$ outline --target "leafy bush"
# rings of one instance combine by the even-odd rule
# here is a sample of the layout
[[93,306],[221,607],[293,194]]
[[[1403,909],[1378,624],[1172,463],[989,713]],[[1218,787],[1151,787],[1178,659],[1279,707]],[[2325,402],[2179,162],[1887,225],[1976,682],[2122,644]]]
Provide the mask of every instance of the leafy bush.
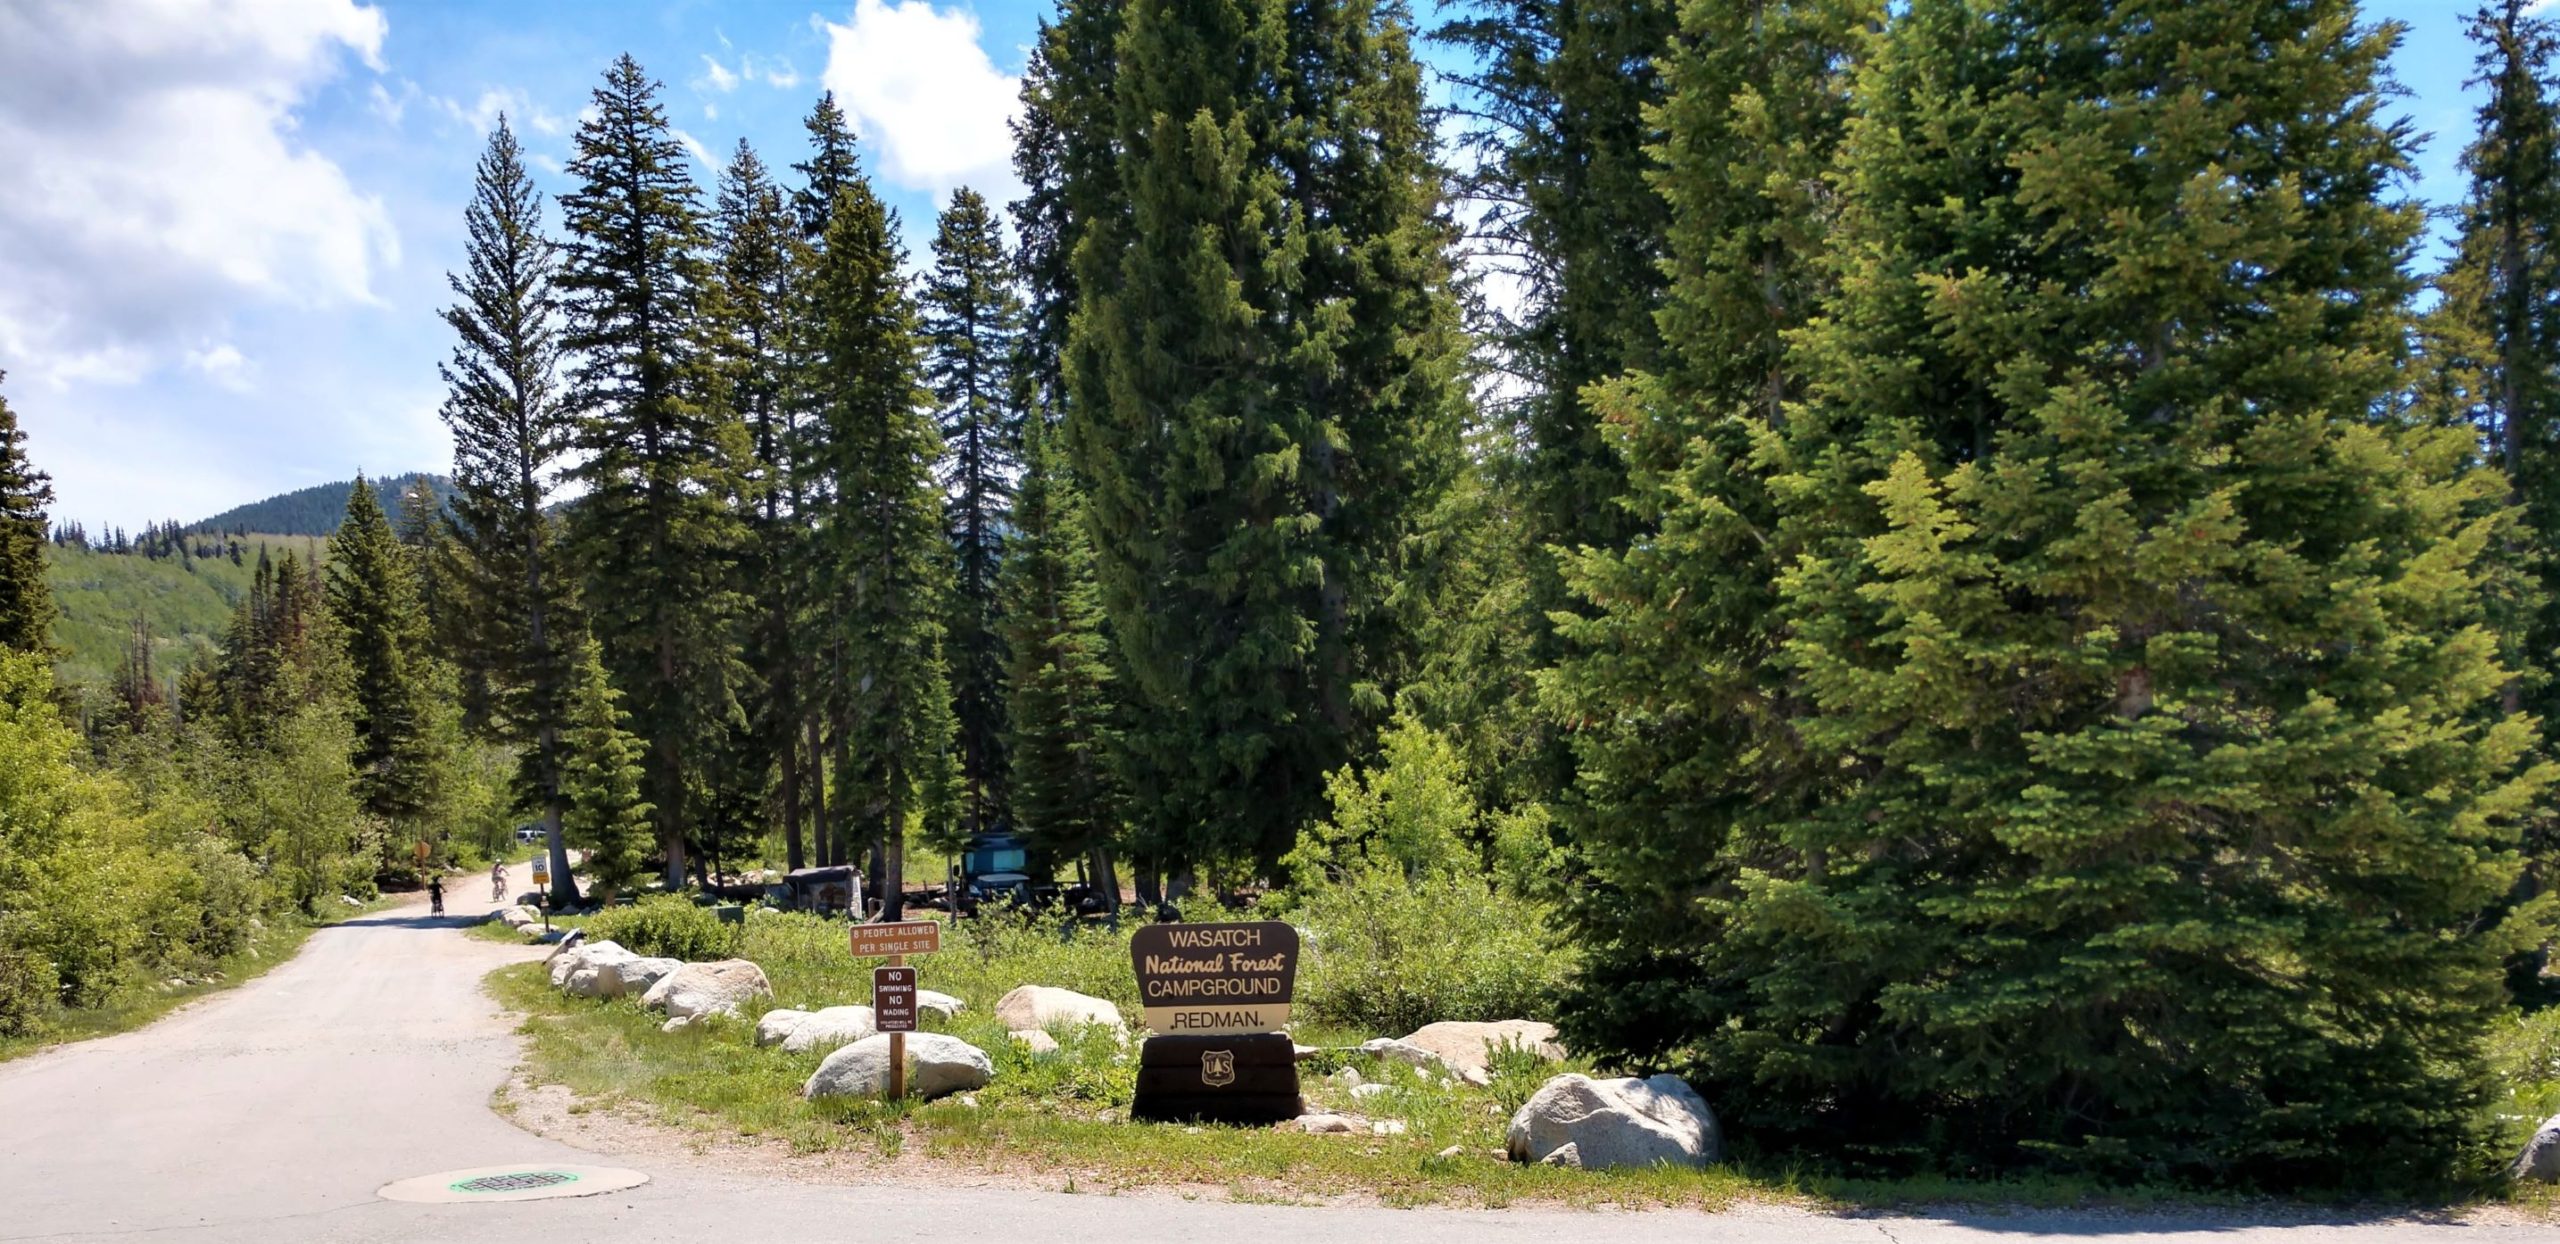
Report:
[[0,944],[0,1037],[20,1036],[34,1031],[57,1002],[59,985],[50,963],[40,956]]
[[1443,1020],[1552,1019],[1553,1005],[1576,961],[1549,929],[1547,907],[1455,872],[1439,872],[1410,881],[1390,869],[1371,868],[1307,893],[1294,916],[1305,936],[1297,993],[1298,1011],[1304,1018],[1396,1035]]
[[729,958],[739,953],[741,926],[722,924],[713,912],[679,895],[661,895],[644,898],[633,906],[608,908],[586,922],[589,941],[612,940],[639,955],[675,958],[695,962]]

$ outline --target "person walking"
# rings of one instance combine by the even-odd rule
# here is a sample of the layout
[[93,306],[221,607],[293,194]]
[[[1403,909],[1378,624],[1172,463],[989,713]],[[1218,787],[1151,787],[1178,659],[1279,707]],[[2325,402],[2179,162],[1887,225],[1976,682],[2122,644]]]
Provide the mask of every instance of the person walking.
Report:
[[493,862],[491,877],[492,885],[492,902],[503,901],[506,896],[508,873],[503,861]]

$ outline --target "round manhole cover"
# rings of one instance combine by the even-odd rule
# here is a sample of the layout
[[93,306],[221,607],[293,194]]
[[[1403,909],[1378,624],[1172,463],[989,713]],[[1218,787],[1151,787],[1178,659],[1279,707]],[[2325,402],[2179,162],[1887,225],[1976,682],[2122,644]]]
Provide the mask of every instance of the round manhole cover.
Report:
[[429,1203],[509,1202],[540,1199],[584,1196],[634,1187],[646,1182],[648,1176],[633,1170],[550,1164],[526,1164],[457,1170],[396,1181],[381,1188],[377,1194],[387,1200]]

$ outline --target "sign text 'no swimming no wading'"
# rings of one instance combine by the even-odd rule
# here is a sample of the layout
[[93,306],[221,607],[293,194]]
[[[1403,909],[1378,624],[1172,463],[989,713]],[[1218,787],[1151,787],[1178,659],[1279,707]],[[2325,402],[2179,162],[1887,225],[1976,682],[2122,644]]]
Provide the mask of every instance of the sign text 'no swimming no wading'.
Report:
[[1278,1031],[1289,1022],[1299,948],[1297,930],[1283,921],[1146,925],[1135,931],[1130,946],[1147,1029],[1168,1036],[1266,1033]]

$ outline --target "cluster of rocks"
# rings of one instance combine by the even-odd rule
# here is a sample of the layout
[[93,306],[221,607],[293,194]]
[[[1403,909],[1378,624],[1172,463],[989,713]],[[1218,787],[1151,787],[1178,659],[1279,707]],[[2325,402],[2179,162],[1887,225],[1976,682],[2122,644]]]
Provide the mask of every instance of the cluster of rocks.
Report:
[[514,931],[524,932],[543,923],[542,913],[533,907],[526,905],[516,905],[498,910],[492,918]]
[[691,964],[670,958],[640,956],[612,941],[590,942],[564,941],[548,959],[551,986],[571,996],[594,998],[638,997],[643,1008],[667,1015],[663,1031],[678,1032],[718,1017],[737,1018],[755,1001],[773,997],[770,984],[760,966],[742,958]]

